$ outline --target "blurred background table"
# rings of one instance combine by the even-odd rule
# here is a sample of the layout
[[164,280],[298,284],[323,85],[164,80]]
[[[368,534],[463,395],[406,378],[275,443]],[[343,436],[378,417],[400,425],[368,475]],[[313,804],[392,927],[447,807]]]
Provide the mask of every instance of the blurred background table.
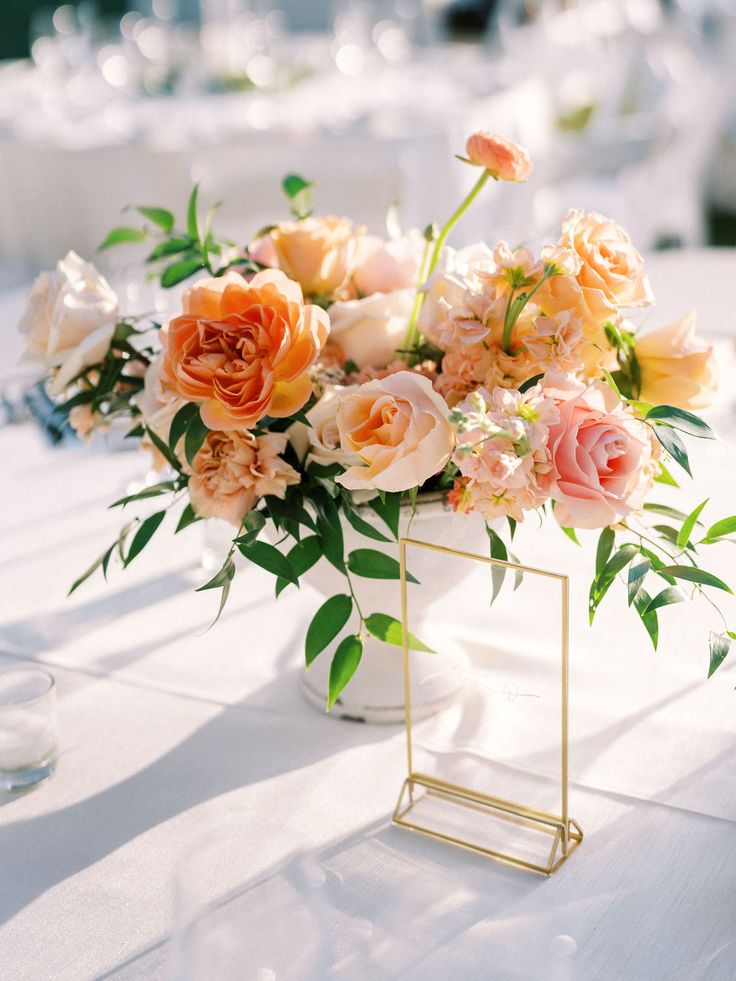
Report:
[[[309,709],[298,690],[303,630],[316,596],[307,588],[287,591],[275,607],[269,578],[244,569],[223,620],[201,637],[213,611],[206,594],[191,594],[203,577],[197,528],[175,553],[152,547],[108,585],[94,579],[68,600],[67,586],[116,532],[119,516],[104,508],[145,466],[140,456],[73,444],[52,451],[35,428],[28,423],[0,429],[4,475],[0,489],[3,588],[0,592],[0,664],[42,663],[56,675],[59,689],[62,754],[57,774],[47,785],[0,807],[0,946],[3,976],[14,979],[171,978],[172,880],[194,846],[235,825],[242,832],[236,859],[250,870],[243,882],[254,902],[282,888],[311,908],[320,903],[339,944],[331,976],[355,979],[619,979],[731,981],[736,954],[733,883],[736,879],[736,748],[733,657],[707,682],[706,609],[674,607],[664,619],[660,651],[654,654],[640,625],[627,615],[622,590],[601,609],[593,629],[587,629],[585,597],[591,562],[553,528],[521,527],[515,550],[541,566],[560,568],[573,576],[571,811],[587,833],[582,847],[550,881],[513,870],[389,827],[405,764],[403,730],[338,722]],[[734,251],[699,251],[653,256],[649,267],[662,314],[701,305],[703,330],[718,342],[726,378],[736,365],[732,319]],[[710,494],[715,511],[731,514],[736,496],[734,393],[726,384],[720,405],[708,416],[726,442],[696,445],[692,454],[697,481],[682,494],[684,509]],[[298,942],[286,923],[274,922],[263,947]],[[5,291],[0,302],[2,320],[15,320],[22,294]],[[712,571],[732,577],[731,549],[721,546]],[[306,886],[298,873],[306,857],[317,876]],[[418,728],[420,753],[437,755]]]

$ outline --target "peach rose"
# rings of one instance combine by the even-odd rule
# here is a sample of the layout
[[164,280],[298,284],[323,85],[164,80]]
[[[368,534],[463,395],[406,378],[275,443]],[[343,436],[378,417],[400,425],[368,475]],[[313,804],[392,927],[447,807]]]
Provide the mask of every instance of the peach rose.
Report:
[[646,424],[636,418],[607,384],[597,381],[587,386],[568,375],[549,372],[541,384],[543,393],[554,400],[559,410],[559,421],[550,425],[548,443],[553,467],[548,477],[548,491],[555,501],[555,515],[562,526],[583,528],[600,528],[613,524],[640,507],[651,484],[653,451],[651,433]]
[[483,167],[496,179],[519,182],[525,180],[534,168],[527,151],[517,144],[501,136],[479,131],[470,136],[466,145],[467,156],[472,164]]
[[309,217],[296,221],[282,222],[270,232],[279,267],[292,279],[298,282],[307,296],[330,296],[346,281],[354,248],[354,235],[352,223],[346,218],[329,217]]
[[265,416],[287,417],[303,406],[313,391],[308,370],[317,357],[328,336],[329,322],[326,313],[318,307],[304,304],[300,287],[279,270],[263,270],[247,282],[237,273],[197,282],[184,296],[184,312],[162,331],[164,358],[161,374],[163,385],[182,398],[200,403],[202,420],[212,430],[248,429]]
[[239,528],[246,513],[252,509],[260,497],[268,495],[284,498],[287,486],[300,482],[300,476],[280,455],[287,443],[287,434],[271,433],[258,437],[246,432],[233,431],[229,432],[210,432],[194,458],[192,467],[187,467],[190,477],[188,488],[189,498],[195,513],[200,516],[220,518]]
[[307,416],[311,425],[306,431],[308,442],[307,463],[313,461],[323,465],[338,463],[346,468],[361,463],[356,454],[342,450],[337,420],[337,412],[341,397],[354,391],[358,386],[328,386],[319,402],[310,409]]
[[367,296],[377,293],[389,293],[408,287],[416,287],[422,257],[426,243],[421,233],[415,230],[403,237],[385,242],[377,236],[368,235],[360,237],[357,241],[352,278],[352,283],[360,295]]
[[673,323],[642,335],[635,340],[635,352],[641,372],[641,399],[656,404],[667,404],[686,409],[700,409],[713,404],[717,386],[717,372],[713,346],[702,341],[695,333],[695,313],[692,312]]
[[337,412],[337,424],[343,451],[357,454],[363,465],[353,466],[335,480],[350,490],[375,489],[391,492],[403,491],[421,485],[430,477],[440,472],[449,460],[455,445],[453,430],[448,421],[448,406],[433,389],[429,380],[416,373],[406,371],[360,385],[354,392],[341,397]]
[[331,305],[328,310],[331,327],[331,335],[339,345],[346,359],[351,360],[360,367],[382,368],[395,359],[397,349],[401,347],[405,337],[415,297],[414,289],[408,288],[387,294],[376,293],[363,299],[338,302]]
[[51,394],[58,395],[86,368],[103,361],[110,346],[118,313],[118,297],[91,263],[86,262],[71,250],[57,265],[54,271],[41,273],[36,279],[30,292],[26,311],[19,325],[27,340],[25,359],[43,366],[57,369],[50,387]]
[[582,262],[576,276],[592,314],[600,318],[609,317],[612,310],[650,305],[654,299],[649,282],[644,272],[644,262],[627,233],[615,222],[595,212],[587,214],[580,210],[571,210],[563,222],[563,233],[558,245],[562,248],[573,250]]

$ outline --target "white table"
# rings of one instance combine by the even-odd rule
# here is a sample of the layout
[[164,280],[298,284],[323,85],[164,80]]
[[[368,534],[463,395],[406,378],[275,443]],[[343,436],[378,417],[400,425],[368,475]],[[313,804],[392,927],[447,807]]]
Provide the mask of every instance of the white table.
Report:
[[[711,979],[730,980],[736,972],[736,654],[706,683],[708,607],[674,607],[664,622],[660,651],[655,656],[619,589],[588,632],[584,605],[592,553],[581,554],[552,527],[539,534],[531,523],[516,537],[519,556],[573,573],[572,813],[587,833],[580,851],[550,880],[513,870],[391,827],[389,820],[406,767],[402,729],[354,725],[319,716],[303,702],[298,687],[301,637],[316,594],[289,590],[274,606],[271,579],[249,570],[241,572],[223,620],[207,636],[197,636],[213,613],[212,599],[191,589],[200,581],[198,532],[191,528],[174,549],[150,547],[125,573],[115,569],[108,585],[93,579],[68,600],[67,586],[116,533],[119,517],[104,507],[144,465],[135,454],[101,454],[80,446],[51,452],[32,428],[2,429],[0,664],[41,663],[51,668],[59,685],[62,754],[57,774],[45,786],[0,808],[0,975],[11,980],[172,977],[172,880],[194,844],[235,825],[243,834],[231,861],[248,885],[254,918],[260,903],[297,883],[296,894],[341,937],[336,977],[438,979]],[[733,394],[710,417],[731,445],[701,444],[693,452],[699,483],[682,494],[684,508],[711,494],[714,514],[733,513],[736,496]],[[704,281],[728,290],[719,266],[734,255],[656,256],[651,262],[654,287],[665,309],[690,274],[687,306],[701,302]],[[733,580],[732,549],[722,545],[708,567]],[[304,857],[319,873],[311,886],[298,886]],[[282,945],[298,942],[298,932],[275,923]],[[733,333],[719,342],[733,371]],[[435,757],[429,735],[421,752],[426,761]]]

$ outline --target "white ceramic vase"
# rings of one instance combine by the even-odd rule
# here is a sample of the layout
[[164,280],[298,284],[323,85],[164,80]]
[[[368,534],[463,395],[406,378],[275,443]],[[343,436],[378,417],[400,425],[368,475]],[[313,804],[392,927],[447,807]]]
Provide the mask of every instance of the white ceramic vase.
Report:
[[[409,550],[407,564],[409,571],[421,582],[419,586],[409,585],[410,612],[409,623],[412,632],[436,653],[411,652],[411,684],[412,718],[418,720],[433,714],[449,703],[459,688],[458,672],[450,670],[450,655],[437,646],[437,637],[422,633],[422,624],[431,608],[442,601],[448,590],[458,585],[472,571],[455,560],[444,561],[439,553],[414,548]],[[404,721],[404,701],[403,650],[368,636],[359,666],[330,713],[332,717],[374,723],[395,723]],[[480,515],[459,515],[445,505],[442,494],[418,501],[414,517],[409,506],[401,507],[400,535],[428,543],[447,546],[477,554],[487,552],[487,538]],[[353,576],[354,587],[364,616],[377,611],[401,619],[400,583],[396,580],[371,579]],[[326,707],[330,666],[339,638],[318,656],[302,679],[303,692],[309,703],[324,713]],[[346,592],[345,578],[323,559],[301,578],[326,597]],[[357,548],[369,548],[382,551],[399,560],[399,548],[396,542],[383,543],[361,536],[343,519],[345,555]],[[365,507],[361,512],[377,529],[385,531],[385,526],[369,508]],[[459,656],[454,651],[451,662],[456,663]]]

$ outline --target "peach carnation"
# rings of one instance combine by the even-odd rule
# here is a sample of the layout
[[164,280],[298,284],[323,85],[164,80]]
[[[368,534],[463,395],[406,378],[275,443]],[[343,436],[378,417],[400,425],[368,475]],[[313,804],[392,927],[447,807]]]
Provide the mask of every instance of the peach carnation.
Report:
[[239,528],[246,513],[252,509],[260,497],[268,495],[284,498],[287,486],[300,482],[300,476],[280,455],[286,447],[288,437],[284,434],[272,433],[257,437],[250,433],[234,431],[229,432],[215,431],[208,433],[202,446],[195,456],[191,467],[186,468],[190,476],[188,487],[189,498],[196,514],[202,517],[214,517],[222,519]]
[[161,374],[163,384],[181,398],[200,403],[202,420],[212,430],[248,429],[268,414],[278,418],[291,415],[306,403],[312,392],[309,370],[329,335],[328,315],[316,305],[304,305],[301,288],[281,271],[268,269],[257,273],[249,283],[236,273],[197,282],[184,296],[184,312],[162,331],[164,358]]

